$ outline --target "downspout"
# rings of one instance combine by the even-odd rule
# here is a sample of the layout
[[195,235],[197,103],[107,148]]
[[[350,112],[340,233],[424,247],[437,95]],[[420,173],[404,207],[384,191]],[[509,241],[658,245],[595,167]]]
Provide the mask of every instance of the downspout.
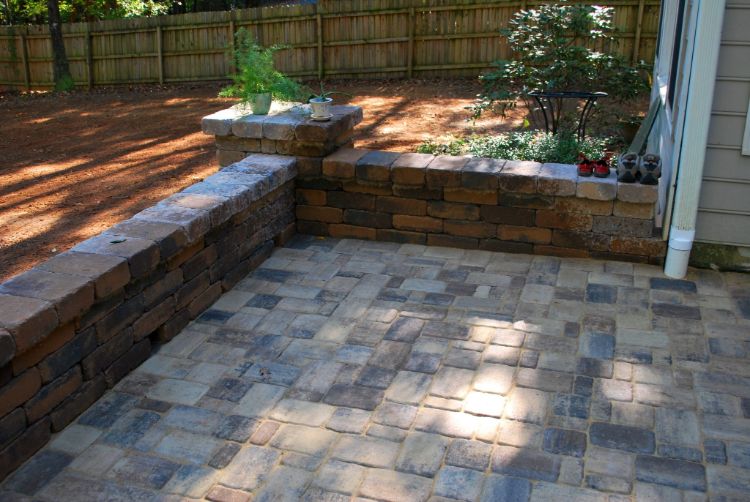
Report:
[[676,189],[669,235],[669,242],[664,272],[668,277],[681,278],[685,276],[694,239],[710,120],[711,115],[726,0],[698,0],[693,52],[690,56],[692,61],[688,83],[684,125],[682,133],[683,137],[678,155]]

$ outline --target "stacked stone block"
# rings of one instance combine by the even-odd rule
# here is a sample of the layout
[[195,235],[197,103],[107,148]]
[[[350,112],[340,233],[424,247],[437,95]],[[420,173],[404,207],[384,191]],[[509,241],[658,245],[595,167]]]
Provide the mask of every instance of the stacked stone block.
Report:
[[136,366],[148,358],[155,343],[168,341],[268,256],[275,243],[282,242],[294,232],[294,181],[297,172],[295,158],[255,154],[233,165],[38,266],[0,285],[0,480],[47,442],[53,432],[61,430]]
[[253,153],[260,153],[315,158],[323,157],[350,143],[355,126],[362,120],[362,109],[354,106],[332,106],[332,120],[325,122],[314,121],[303,107],[271,113],[265,116],[248,114],[240,108],[230,108],[205,117],[202,121],[202,132],[216,136],[217,156],[219,165],[223,167],[238,161]]
[[578,257],[590,257],[642,262],[660,262],[665,254],[665,243],[654,233],[653,220],[657,191],[655,186],[618,183],[614,177],[604,179],[578,177],[575,166],[531,162],[374,151],[344,148],[325,158],[319,170],[312,166],[302,169],[296,181],[297,229],[300,233],[346,238],[356,238],[474,249]]

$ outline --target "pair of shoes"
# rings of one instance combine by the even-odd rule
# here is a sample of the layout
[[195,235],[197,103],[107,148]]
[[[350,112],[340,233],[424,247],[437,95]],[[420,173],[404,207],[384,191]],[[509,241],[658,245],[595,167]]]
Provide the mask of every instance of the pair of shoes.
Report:
[[652,185],[656,185],[661,174],[662,163],[659,155],[655,154],[648,154],[641,156],[635,153],[630,152],[621,155],[618,159],[618,165],[617,169],[618,181],[626,183],[634,183],[639,180],[641,184]]
[[600,178],[607,178],[610,174],[610,169],[608,160],[604,158],[594,161],[587,158],[582,154],[579,154],[578,163],[578,175],[584,177],[588,177],[593,175]]

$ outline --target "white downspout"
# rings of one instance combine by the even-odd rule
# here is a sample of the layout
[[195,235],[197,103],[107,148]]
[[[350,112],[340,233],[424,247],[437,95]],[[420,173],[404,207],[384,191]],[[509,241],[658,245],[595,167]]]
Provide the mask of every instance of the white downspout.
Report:
[[669,243],[664,271],[667,276],[680,279],[685,276],[694,239],[699,201],[717,69],[726,0],[698,0],[693,53],[689,56],[692,60],[688,84],[683,135],[678,158],[678,168],[675,197],[669,235]]

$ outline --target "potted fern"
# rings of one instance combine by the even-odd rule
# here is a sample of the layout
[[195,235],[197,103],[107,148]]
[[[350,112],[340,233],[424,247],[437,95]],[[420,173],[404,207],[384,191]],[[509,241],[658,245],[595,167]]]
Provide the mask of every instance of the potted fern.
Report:
[[331,104],[333,100],[331,96],[335,94],[350,96],[349,94],[337,91],[325,91],[323,82],[321,80],[320,85],[320,92],[309,99],[309,103],[312,111],[311,118],[318,121],[329,121],[332,117],[331,108]]
[[253,40],[245,29],[240,29],[236,36],[236,47],[234,58],[237,73],[232,76],[233,84],[221,90],[219,97],[238,97],[243,105],[248,106],[255,115],[265,115],[270,111],[272,100],[291,101],[299,99],[303,92],[302,86],[276,69],[274,63],[273,54],[284,47],[279,46],[261,47]]

